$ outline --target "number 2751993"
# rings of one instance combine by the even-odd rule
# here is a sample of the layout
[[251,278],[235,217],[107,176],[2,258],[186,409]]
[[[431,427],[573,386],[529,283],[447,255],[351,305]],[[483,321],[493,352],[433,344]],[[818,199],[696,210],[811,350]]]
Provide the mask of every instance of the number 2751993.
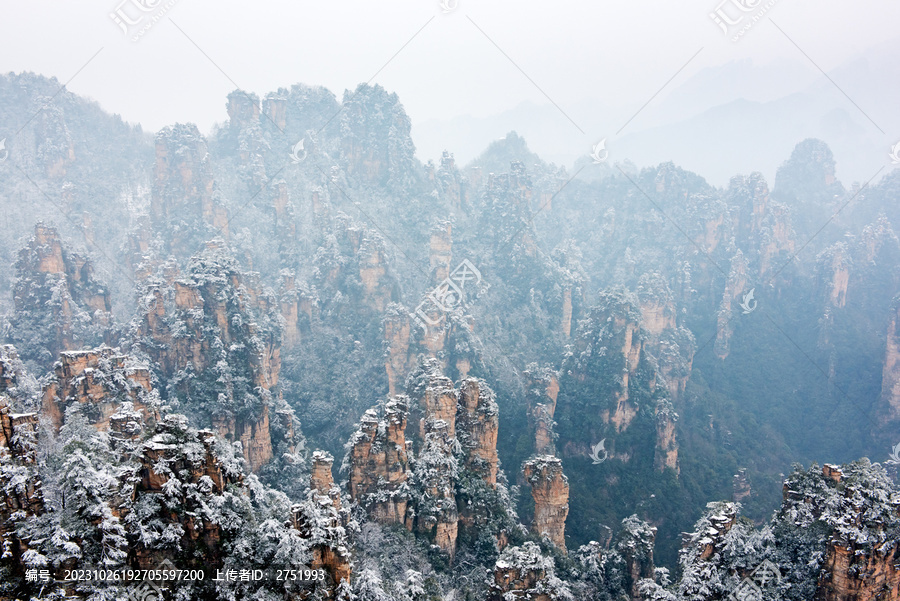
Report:
[[313,570],[311,569],[292,569],[282,570],[280,569],[276,571],[276,580],[281,581],[317,581],[324,580],[326,573],[324,569]]

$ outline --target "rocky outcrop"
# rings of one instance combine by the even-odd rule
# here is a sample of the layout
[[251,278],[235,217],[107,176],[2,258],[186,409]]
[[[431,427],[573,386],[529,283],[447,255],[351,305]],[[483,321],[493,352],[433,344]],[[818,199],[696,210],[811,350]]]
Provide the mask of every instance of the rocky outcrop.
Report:
[[424,440],[427,433],[432,430],[437,422],[443,422],[447,435],[453,439],[456,435],[457,393],[451,380],[443,375],[437,365],[433,362],[428,364],[431,370],[428,375],[427,385],[419,400],[423,415],[419,422],[419,434],[420,440]]
[[[251,490],[260,484],[246,482],[238,460],[212,431],[189,429],[185,416],[169,415],[157,426],[155,434],[141,446],[138,476],[129,506],[139,513],[137,519],[154,518],[159,525],[172,527],[172,532],[180,533],[178,567],[202,567],[207,570],[221,568],[228,553],[225,537],[235,526],[224,521],[218,511],[210,511],[235,495],[251,497],[260,492]],[[286,529],[292,527],[298,531],[312,559],[304,569],[325,569],[330,578],[324,589],[325,599],[333,599],[338,583],[349,582],[351,573],[350,553],[344,527],[349,518],[340,508],[339,494],[330,477],[331,457],[323,453],[314,455],[315,481],[306,502],[292,506]],[[153,568],[170,552],[155,546],[144,546],[141,539],[133,547],[134,567]],[[167,503],[177,503],[178,512],[165,509]],[[277,537],[273,522],[266,535]],[[158,512],[148,517],[146,512],[154,507]]]
[[893,601],[900,599],[900,572],[898,551],[896,545],[884,551],[864,551],[852,544],[846,546],[836,541],[828,550],[820,583],[818,599],[825,601],[856,601],[864,599],[882,599]]
[[212,416],[212,429],[219,436],[226,439],[240,442],[244,456],[253,470],[258,470],[273,458],[273,447],[270,432],[269,405],[263,405],[258,414],[251,417],[239,418],[233,414],[219,413]]
[[459,170],[456,166],[453,154],[443,150],[438,169],[435,170],[433,164],[429,162],[427,169],[428,176],[438,192],[450,205],[456,211],[465,211],[469,206],[469,197],[471,182]]
[[739,468],[738,473],[733,476],[732,485],[732,501],[735,503],[739,503],[751,495],[752,489],[746,474],[746,468]]
[[[710,503],[692,532],[687,534],[680,555],[681,580],[671,591],[679,598],[784,598],[788,588],[799,598],[821,601],[858,601],[869,599],[897,601],[900,597],[900,570],[897,563],[896,532],[900,524],[900,501],[896,487],[883,467],[863,459],[849,464],[795,469],[784,481],[782,507],[762,529],[755,529],[747,519],[738,517],[739,505],[731,502]],[[796,573],[793,568],[806,565],[804,572]]]
[[[590,317],[583,325],[575,344],[581,355],[571,358],[578,363],[566,367],[571,379],[580,384],[599,376],[608,379],[604,384],[604,396],[610,396],[601,402],[600,414],[604,424],[611,424],[617,433],[627,429],[638,413],[638,408],[630,400],[630,382],[637,372],[646,336],[641,329],[641,319],[636,297],[622,290],[602,294],[601,303],[591,311]],[[604,346],[608,349],[599,354],[599,346]],[[598,344],[597,354],[593,349]],[[602,365],[593,365],[600,360]],[[615,367],[606,364],[611,361]]]
[[846,299],[850,275],[851,260],[849,250],[846,243],[837,243],[821,254],[817,258],[827,289],[826,294],[828,306],[838,309],[843,308],[846,304]]
[[563,473],[562,462],[554,456],[545,455],[532,458],[525,462],[523,469],[524,476],[530,486],[535,505],[535,511],[531,529],[536,535],[547,538],[562,551],[566,551],[565,534],[565,521],[569,511],[568,499],[569,495],[568,479]]
[[[833,490],[840,508],[832,517],[835,527],[825,553],[825,561],[820,573],[816,598],[825,601],[853,601],[868,599],[900,600],[900,552],[895,544],[874,544],[883,540],[892,527],[882,519],[872,517],[879,508],[871,506],[873,491],[865,490],[852,472],[845,482],[843,468],[831,465],[824,465],[822,472],[828,487]],[[785,502],[782,513],[795,504],[809,504],[815,515],[826,512],[826,507],[807,498],[801,498],[785,484]],[[900,500],[895,496],[890,500],[894,529],[900,521]],[[860,525],[846,528],[845,524]]]
[[900,420],[900,295],[893,300],[888,327],[885,353],[882,371],[882,384],[880,410],[881,421],[885,424]]
[[396,94],[390,94],[379,85],[360,84],[354,92],[346,91],[341,112],[341,153],[346,165],[347,174],[370,186],[381,185],[392,187],[405,184],[415,171],[415,148],[410,136],[411,122]]
[[559,381],[556,373],[549,368],[539,368],[537,364],[531,364],[525,371],[527,386],[528,401],[531,408],[530,413],[531,426],[535,436],[534,455],[554,455],[556,434],[554,430],[554,417],[559,390]]
[[285,271],[282,275],[282,281],[278,295],[281,315],[284,321],[282,348],[285,352],[292,349],[311,333],[313,315],[317,308],[317,303],[313,294],[299,285],[293,273]]
[[781,267],[782,263],[776,261],[776,259],[792,256],[795,251],[795,243],[790,210],[782,205],[774,204],[763,222],[759,250],[759,271],[760,277],[766,277],[773,269]]
[[158,394],[152,389],[149,369],[129,356],[109,347],[101,347],[87,351],[71,351],[62,353],[55,365],[54,376],[44,387],[42,395],[43,414],[48,416],[57,430],[64,423],[67,410],[75,404],[80,404],[82,413],[95,428],[104,431],[109,430],[111,417],[126,403],[135,411],[139,412],[145,422],[151,425],[158,420],[161,403]]
[[691,374],[695,344],[694,336],[688,329],[677,324],[675,298],[666,280],[658,273],[650,273],[641,277],[636,291],[640,306],[642,326],[647,336],[645,350],[656,360],[659,373],[672,399],[677,399],[684,390]]
[[678,417],[670,403],[664,402],[657,405],[656,412],[656,428],[657,432],[654,464],[657,470],[662,471],[667,468],[675,470],[676,474],[681,472],[678,462],[679,447],[676,438],[676,422]]
[[168,415],[158,426],[154,435],[142,445],[140,480],[139,491],[150,492],[162,492],[167,481],[176,476],[181,480],[187,475],[187,482],[197,483],[204,478],[208,478],[215,493],[223,493],[226,482],[238,482],[240,477],[232,475],[228,478],[213,450],[216,440],[215,434],[208,430],[197,430],[193,442],[199,443],[204,451],[197,457],[189,457],[184,454],[184,448],[176,436],[180,432],[189,432],[186,417],[178,415]]
[[623,528],[616,543],[616,550],[625,561],[626,569],[626,584],[630,587],[632,601],[643,601],[644,597],[639,593],[639,584],[642,579],[654,579],[655,572],[654,559],[654,548],[657,529],[639,519],[635,514],[622,521]]
[[[188,567],[199,567],[213,569],[221,567],[223,558],[223,528],[227,526],[204,510],[203,504],[211,502],[213,497],[225,494],[225,485],[242,483],[243,477],[238,465],[223,462],[221,454],[224,449],[220,447],[215,434],[207,430],[194,430],[188,427],[188,419],[182,415],[168,415],[158,424],[154,433],[140,448],[138,476],[132,494],[132,501],[144,497],[145,508],[157,507],[156,519],[180,534],[180,545]],[[167,553],[155,546],[146,546],[138,540],[133,549],[135,566],[144,569],[154,568]],[[153,502],[168,497],[178,499],[184,508],[175,513],[159,507]]]
[[154,178],[150,206],[150,219],[153,230],[164,235],[167,250],[177,256],[186,257],[193,253],[199,241],[190,237],[192,232],[200,230],[207,234],[215,231],[220,235],[228,236],[228,220],[227,213],[216,191],[206,139],[193,124],[178,124],[161,129],[156,137]]
[[387,376],[389,391],[389,395],[393,396],[398,393],[399,388],[411,367],[412,360],[410,356],[411,328],[409,313],[401,304],[393,303],[387,307],[386,314],[383,321],[384,335],[386,346],[385,368]]
[[315,451],[312,456],[312,470],[310,476],[310,491],[306,503],[294,505],[292,509],[293,526],[306,538],[313,541],[311,569],[325,569],[335,584],[345,582],[349,584],[352,570],[351,555],[347,542],[345,527],[349,520],[349,514],[341,508],[340,491],[333,481],[332,472],[333,457],[325,451]]
[[732,259],[730,271],[717,315],[717,333],[714,348],[716,355],[722,360],[726,359],[730,351],[730,340],[733,335],[735,326],[734,321],[738,314],[738,306],[742,301],[745,294],[750,292],[746,290],[748,281],[749,263],[739,249]]
[[707,560],[723,549],[726,543],[725,538],[736,522],[738,513],[738,505],[730,502],[712,502],[707,504],[707,515],[697,524],[697,528],[694,532],[685,534],[684,548],[689,549],[697,556],[698,560],[703,561]]
[[423,443],[413,462],[413,475],[412,482],[417,495],[415,507],[415,529],[430,540],[453,560],[455,554],[459,528],[459,514],[456,497],[459,469],[459,463],[454,451],[456,441],[446,421],[430,419],[426,423],[426,429]]
[[34,462],[33,447],[34,439],[36,435],[38,422],[38,414],[33,412],[23,413],[13,412],[10,406],[10,399],[5,395],[0,395],[0,446],[12,457],[24,463],[30,463]]
[[433,281],[440,282],[447,278],[450,273],[452,258],[452,225],[448,222],[444,222],[432,229],[430,240],[429,257],[431,272]]
[[478,475],[491,487],[496,486],[499,461],[497,451],[497,439],[499,427],[499,410],[492,390],[481,380],[470,378],[461,383],[458,395],[458,437],[465,455],[464,469]]
[[110,296],[108,290],[94,278],[92,264],[86,257],[66,250],[55,228],[38,223],[27,246],[19,252],[16,268],[17,277],[13,291],[14,311],[11,321],[13,326],[12,337],[28,359],[39,360],[56,356],[59,352],[111,341],[110,327],[112,323]]
[[132,326],[135,345],[150,357],[162,380],[168,383],[168,391],[188,406],[195,406],[198,411],[192,412],[201,426],[210,427],[227,439],[241,442],[244,455],[255,472],[272,458],[275,441],[270,433],[270,417],[274,410],[281,410],[278,382],[281,365],[281,327],[278,303],[273,292],[261,286],[256,275],[242,272],[237,262],[221,241],[208,242],[205,250],[191,259],[185,273],[179,276],[174,266],[163,266],[156,277],[149,279],[141,296],[141,311]]
[[543,556],[538,545],[529,541],[520,546],[505,548],[495,563],[492,582],[489,590],[488,601],[509,601],[519,599],[530,601],[551,601],[556,598],[554,571],[554,561]]
[[312,465],[310,475],[310,486],[311,490],[315,490],[320,497],[326,497],[330,499],[335,509],[339,511],[341,508],[340,489],[335,485],[332,474],[333,458],[329,453],[322,451],[315,451],[312,455]]
[[409,459],[407,453],[406,431],[408,411],[408,399],[398,395],[377,410],[371,409],[364,414],[357,430],[346,445],[347,453],[343,470],[349,472],[348,488],[351,500],[365,508],[372,519],[384,524],[401,524],[411,527],[407,519],[407,509],[409,502]]
[[392,281],[387,277],[386,258],[384,244],[380,237],[366,237],[360,242],[357,252],[359,260],[359,277],[365,293],[365,299],[372,308],[379,312],[383,312],[386,306],[392,300]]
[[44,500],[41,489],[41,481],[34,470],[38,415],[34,413],[16,413],[11,409],[9,396],[0,393],[0,547],[3,551],[0,557],[0,565],[7,564],[13,566],[13,572],[18,577],[22,576],[20,568],[23,554],[28,551],[28,541],[20,538],[18,528],[28,520],[44,512]]
[[342,296],[352,289],[349,300],[371,316],[380,315],[390,303],[398,299],[399,293],[395,279],[388,269],[385,240],[378,232],[352,220],[341,213],[336,220],[333,231],[316,251],[316,267],[312,281],[322,299],[340,291]]
[[[442,374],[438,360],[425,360],[408,381],[408,396],[399,396],[365,413],[357,431],[348,443],[343,471],[350,472],[348,485],[351,499],[366,509],[372,518],[382,523],[401,524],[427,538],[453,560],[461,530],[468,528],[473,540],[478,534],[475,530],[487,520],[490,504],[506,494],[505,483],[501,483],[497,447],[499,412],[493,391],[483,381],[473,378],[464,379],[457,388]],[[404,430],[410,429],[409,441]]]

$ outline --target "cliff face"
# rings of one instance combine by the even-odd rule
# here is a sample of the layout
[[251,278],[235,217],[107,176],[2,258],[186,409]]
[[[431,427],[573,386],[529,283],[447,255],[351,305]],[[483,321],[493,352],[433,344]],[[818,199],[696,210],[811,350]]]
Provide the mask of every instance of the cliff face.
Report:
[[731,268],[722,297],[717,315],[717,332],[714,349],[719,359],[725,360],[730,352],[730,340],[734,332],[734,320],[738,314],[738,307],[744,295],[750,292],[747,290],[749,263],[739,249],[731,261]]
[[492,582],[489,591],[488,601],[504,601],[518,599],[533,601],[550,601],[557,597],[553,586],[554,562],[541,554],[540,549],[535,543],[529,541],[520,546],[505,549],[495,563]]
[[[686,571],[693,572],[700,572],[709,568],[725,547],[727,535],[736,524],[738,512],[738,505],[730,502],[712,502],[707,504],[707,510],[704,516],[696,524],[693,532],[683,534],[684,539],[681,554],[681,562]],[[682,584],[680,588],[684,590],[686,586]]]
[[492,391],[480,380],[472,378],[464,380],[461,384],[458,395],[458,436],[465,453],[464,468],[479,476],[491,487],[496,486],[499,461],[497,451],[497,440],[499,425],[499,411]]
[[[211,495],[222,495],[226,484],[240,482],[241,476],[237,473],[224,469],[214,450],[217,437],[210,431],[189,431],[185,416],[169,416],[159,424],[154,435],[141,446],[140,465],[140,480],[133,493],[136,498],[151,495],[158,496],[173,489],[180,490],[187,484],[188,490],[195,487]],[[221,566],[222,558],[221,551],[222,525],[216,521],[205,519],[201,514],[186,512],[181,515],[163,513],[156,517],[165,523],[180,526],[182,548],[188,551],[202,548],[207,550],[198,566]],[[159,559],[158,550],[139,545],[134,551],[137,565],[144,569],[153,568]],[[188,439],[200,452],[191,457],[184,453],[187,447],[179,442],[185,433],[194,434]],[[186,490],[183,499],[189,507],[197,503]]]
[[[15,310],[11,320],[14,329],[12,334],[25,358],[45,362],[48,350],[52,358],[62,351],[110,341],[112,320],[109,291],[94,279],[92,264],[87,258],[64,249],[57,230],[38,222],[34,229],[34,234],[26,247],[20,251],[16,267],[17,276],[13,294]],[[39,353],[35,345],[46,345],[47,351]]]
[[656,432],[655,467],[660,471],[669,468],[680,474],[680,467],[678,461],[679,448],[676,437],[676,423],[678,416],[669,403],[662,403],[657,406],[656,413]]
[[[835,528],[830,538],[818,583],[817,598],[826,601],[854,601],[864,599],[900,600],[900,555],[896,545],[873,545],[872,541],[882,541],[900,522],[900,499],[893,498],[890,508],[873,507],[880,497],[871,490],[866,490],[852,471],[846,479],[841,467],[825,465],[823,469],[823,481],[833,492],[837,507],[825,508],[814,500],[802,498],[785,483],[783,513],[793,507],[807,505],[817,514],[834,523]],[[886,516],[872,517],[885,509],[891,512]]]
[[530,364],[525,371],[527,386],[528,404],[530,408],[530,425],[534,433],[534,455],[556,455],[555,443],[556,435],[554,429],[554,418],[559,390],[559,383],[557,374],[550,368],[541,368],[536,364]]
[[196,233],[201,238],[214,231],[221,235],[228,236],[228,220],[226,210],[218,199],[206,139],[193,124],[178,124],[161,129],[157,135],[156,141],[154,177],[150,207],[150,220],[154,232],[165,234],[166,249],[177,256],[186,257],[194,252],[199,242]]
[[452,229],[451,224],[447,222],[438,227],[434,228],[431,233],[429,249],[429,258],[432,276],[432,280],[438,282],[442,281],[449,276],[451,267],[452,257]]
[[55,365],[54,377],[45,385],[42,396],[42,410],[57,430],[64,423],[66,410],[75,403],[82,404],[82,412],[98,430],[109,431],[111,418],[126,401],[151,425],[159,418],[160,398],[151,386],[149,369],[116,349],[103,347],[88,351],[63,352]]
[[[330,477],[331,457],[316,455],[309,500],[288,511],[289,498],[243,473],[243,462],[231,446],[208,430],[192,430],[185,416],[170,414],[149,424],[135,407],[147,396],[147,370],[129,370],[126,359],[106,349],[95,352],[65,353],[50,387],[67,396],[58,404],[80,409],[99,430],[105,425],[96,420],[118,401],[117,411],[108,417],[109,436],[78,432],[79,426],[59,434],[63,460],[59,472],[45,459],[36,463],[36,445],[49,443],[38,439],[38,414],[13,414],[5,391],[0,397],[0,542],[3,546],[0,568],[12,580],[2,583],[2,598],[20,598],[31,586],[24,576],[36,558],[47,558],[39,565],[50,573],[50,582],[35,585],[71,598],[87,598],[81,587],[62,581],[66,568],[105,568],[158,569],[168,560],[182,569],[224,570],[235,558],[235,547],[252,553],[237,552],[248,567],[325,568],[326,580],[304,585],[297,598],[335,599],[341,584],[350,585],[350,555],[344,528],[350,517],[340,510],[340,496]],[[203,599],[210,594],[204,582],[185,583],[185,595]],[[41,492],[41,476],[49,476],[57,493],[45,500]],[[266,556],[268,543],[277,546],[281,555]],[[110,590],[110,595],[124,596],[126,592]],[[98,405],[93,414],[87,403]]]
[[459,478],[459,462],[454,453],[455,437],[451,434],[448,423],[442,420],[429,420],[426,424],[424,439],[413,463],[413,485],[417,495],[415,510],[415,529],[428,538],[453,560],[455,554],[459,529],[459,514],[456,495]]
[[886,423],[900,420],[900,298],[896,298],[893,304],[888,328],[882,376],[881,409],[882,420]]
[[525,477],[530,486],[535,505],[535,511],[531,529],[537,536],[545,536],[560,549],[565,552],[565,521],[569,511],[568,501],[569,495],[568,479],[563,473],[561,460],[552,456],[539,456],[526,461],[523,469]]
[[414,156],[415,148],[410,136],[411,123],[396,94],[389,94],[379,85],[360,84],[354,92],[347,91],[344,97],[341,114],[341,151],[348,175],[370,185],[398,186],[407,183],[416,165]]
[[[431,540],[453,559],[455,553],[459,529],[459,513],[457,508],[456,487],[459,480],[459,460],[455,452],[457,431],[456,427],[458,404],[457,393],[451,380],[443,375],[435,360],[426,364],[422,380],[424,386],[416,390],[411,389],[410,394],[418,402],[416,407],[420,415],[418,432],[414,439],[416,451],[413,463],[413,487],[417,495],[415,511],[415,529]],[[470,440],[473,449],[478,446],[478,441]],[[473,403],[477,406],[477,398],[472,398]]]
[[448,201],[451,207],[458,211],[464,211],[469,208],[469,199],[471,184],[468,178],[461,174],[455,163],[454,155],[445,150],[442,154],[438,170],[434,175],[434,181],[436,188]]
[[[421,365],[409,380],[409,396],[397,396],[378,409],[371,409],[364,414],[357,431],[348,443],[344,469],[349,472],[348,488],[352,500],[365,508],[373,519],[382,523],[402,524],[432,541],[452,560],[456,552],[458,537],[463,534],[475,539],[481,526],[489,519],[497,520],[496,510],[488,507],[506,489],[499,481],[499,461],[496,448],[499,423],[499,411],[492,391],[483,381],[472,378],[461,381],[458,389],[442,373],[438,362],[432,358]],[[407,415],[414,416],[407,426]]]
[[163,269],[160,275],[148,282],[142,297],[142,310],[132,327],[134,344],[151,358],[161,377],[168,385],[168,394],[186,407],[194,407],[201,425],[212,427],[222,436],[242,443],[243,453],[254,471],[273,458],[273,443],[270,433],[270,413],[280,408],[278,380],[281,363],[279,306],[272,292],[261,288],[254,275],[241,272],[235,260],[221,243],[210,243],[202,253],[192,258],[184,275],[179,278],[173,268]]
[[657,361],[657,367],[671,399],[677,399],[684,390],[691,374],[695,345],[694,335],[686,328],[677,324],[675,298],[666,281],[659,273],[642,275],[636,292],[639,299],[642,325],[647,334],[646,350]]
[[[170,557],[186,568],[223,569],[229,560],[231,540],[236,536],[253,536],[254,527],[246,508],[230,511],[227,519],[215,508],[237,502],[265,504],[260,495],[277,493],[266,491],[254,476],[245,477],[238,459],[212,431],[189,429],[185,416],[169,415],[160,422],[155,431],[139,448],[139,464],[130,497],[125,503],[121,516],[126,524],[153,522],[180,534],[174,557],[171,543],[148,536],[141,537],[131,551],[134,559],[128,564],[145,569],[157,567],[162,559]],[[271,522],[264,527],[266,540],[283,540],[283,544],[293,547],[294,556],[289,558],[272,558],[276,563],[286,559],[296,565],[308,556],[309,562],[300,569],[325,569],[329,576],[326,581],[315,584],[323,598],[333,599],[339,583],[350,579],[349,554],[344,526],[349,518],[333,504],[330,490],[324,495],[316,488],[310,489],[307,502],[292,506],[282,525]],[[330,468],[330,457],[319,456],[319,475],[324,483],[323,464]],[[167,508],[176,504],[183,509],[175,513]],[[281,496],[275,501],[285,505],[288,498]]]
[[825,252],[825,256],[818,257],[820,263],[825,263],[822,265],[827,285],[828,306],[839,309],[846,305],[846,299],[850,276],[851,261],[847,245],[843,243],[837,243]]
[[[678,391],[689,369],[693,348],[693,337],[687,334],[678,345],[679,335],[677,328],[667,330],[667,305],[653,300],[653,286],[645,279],[639,296],[620,289],[603,293],[599,302],[592,310],[589,318],[582,322],[574,345],[576,352],[568,356],[561,371],[559,405],[556,412],[563,457],[590,457],[594,446],[603,440],[609,457],[616,457],[627,462],[634,453],[633,447],[616,447],[617,436],[632,427],[634,420],[649,417],[643,408],[650,409],[655,416],[663,406],[668,408],[666,415],[674,422],[675,415],[670,406],[662,384],[671,382],[674,390]],[[659,422],[655,444],[658,455],[663,455],[661,466],[677,462],[677,445],[673,428]],[[655,331],[662,332],[656,338],[644,327],[640,301],[641,295]],[[651,351],[661,352],[662,359],[655,358]],[[671,381],[666,381],[661,373],[668,373]],[[663,337],[668,331],[673,337],[667,339]]]
[[418,433],[413,438],[417,450],[414,459],[414,488],[417,495],[416,524],[452,558],[456,550],[458,533],[475,538],[477,531],[491,516],[482,499],[474,501],[482,491],[483,497],[496,498],[501,488],[498,483],[499,461],[496,448],[499,425],[499,412],[493,392],[482,379],[468,378],[461,381],[458,388],[444,376],[437,359],[429,359],[422,364],[409,380],[409,396],[417,400],[416,409],[420,416]]
[[632,601],[642,601],[645,597],[641,594],[639,585],[642,579],[653,580],[655,575],[654,557],[654,549],[656,530],[634,515],[623,520],[623,528],[616,543],[616,549],[625,562],[626,570],[626,579],[631,592]]
[[41,489],[41,482],[33,470],[35,460],[34,447],[38,425],[38,415],[34,413],[14,413],[10,406],[10,399],[3,393],[0,397],[0,546],[3,550],[3,556],[0,562],[8,562],[13,565],[20,565],[24,554],[29,548],[27,540],[20,539],[18,529],[30,519],[44,512],[44,501]]
[[283,273],[281,286],[279,290],[279,299],[281,315],[284,321],[283,340],[282,347],[284,351],[290,350],[311,334],[313,313],[317,311],[316,299],[310,292],[298,285],[295,276],[291,273]]
[[397,300],[398,293],[396,282],[387,267],[385,241],[378,232],[343,216],[336,220],[332,235],[328,236],[316,252],[317,259],[313,279],[323,298],[326,292],[346,294],[351,291],[349,300],[353,302],[357,311],[364,307],[371,314],[381,314],[391,302]]
[[893,601],[900,598],[900,570],[897,566],[898,561],[897,548],[892,548],[886,552],[862,552],[854,545],[845,546],[837,542],[828,548],[823,576],[820,583],[820,598],[826,601],[855,601],[863,599],[884,599]]
[[409,315],[403,306],[398,304],[390,304],[383,322],[384,332],[384,339],[387,346],[385,361],[385,369],[387,376],[389,391],[389,395],[395,395],[410,369],[411,365],[410,348],[410,341],[411,327]]
[[314,541],[310,566],[314,570],[324,568],[330,575],[334,583],[345,582],[349,584],[352,570],[351,561],[351,554],[347,544],[345,528],[349,521],[349,513],[341,508],[340,489],[334,484],[332,473],[333,457],[325,452],[317,451],[312,454],[312,468],[310,476],[310,490],[307,503],[292,506],[293,525],[304,537]]
[[900,525],[900,503],[896,488],[882,467],[864,459],[844,466],[828,465],[797,470],[784,480],[782,506],[769,523],[757,530],[738,516],[739,504],[726,502],[710,503],[705,514],[686,538],[680,559],[682,579],[672,590],[682,599],[699,595],[722,598],[756,592],[757,598],[791,598],[827,601],[860,601],[864,599],[881,599],[895,601],[900,598],[900,572],[897,565],[895,532]]
[[345,464],[349,472],[349,491],[351,500],[366,508],[372,518],[380,523],[412,525],[407,521],[407,508],[409,501],[409,463],[405,433],[407,424],[408,400],[400,395],[387,402],[380,415],[374,410],[367,411],[361,420],[359,428],[346,445],[347,453]]

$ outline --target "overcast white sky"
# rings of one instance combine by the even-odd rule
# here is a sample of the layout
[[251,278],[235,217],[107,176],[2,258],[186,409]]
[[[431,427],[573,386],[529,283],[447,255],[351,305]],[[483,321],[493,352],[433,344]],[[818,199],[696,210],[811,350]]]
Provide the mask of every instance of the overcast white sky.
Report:
[[[32,71],[70,81],[69,90],[95,99],[106,109],[153,132],[168,123],[193,121],[204,131],[225,119],[225,97],[236,85],[259,94],[299,82],[324,85],[341,97],[343,90],[373,77],[384,66],[373,82],[398,93],[414,123],[462,115],[487,116],[512,108],[525,101],[547,105],[547,98],[486,38],[486,34],[577,123],[589,121],[590,99],[601,99],[604,105],[640,108],[695,52],[702,51],[654,102],[661,102],[670,89],[704,68],[747,57],[760,64],[802,61],[811,72],[815,69],[771,23],[764,19],[737,44],[728,40],[708,16],[721,0],[459,1],[456,10],[442,15],[439,0],[305,2],[181,0],[137,43],[129,41],[109,16],[122,0],[48,1],[0,0],[0,71]],[[900,19],[900,1],[888,0],[779,0],[768,14],[826,71],[875,44],[894,38]],[[560,114],[560,128],[575,128]],[[133,0],[128,0],[123,9],[134,15]],[[759,100],[768,100],[766,89],[759,89]],[[640,115],[629,128],[641,129]],[[99,49],[103,50],[75,76]]]

